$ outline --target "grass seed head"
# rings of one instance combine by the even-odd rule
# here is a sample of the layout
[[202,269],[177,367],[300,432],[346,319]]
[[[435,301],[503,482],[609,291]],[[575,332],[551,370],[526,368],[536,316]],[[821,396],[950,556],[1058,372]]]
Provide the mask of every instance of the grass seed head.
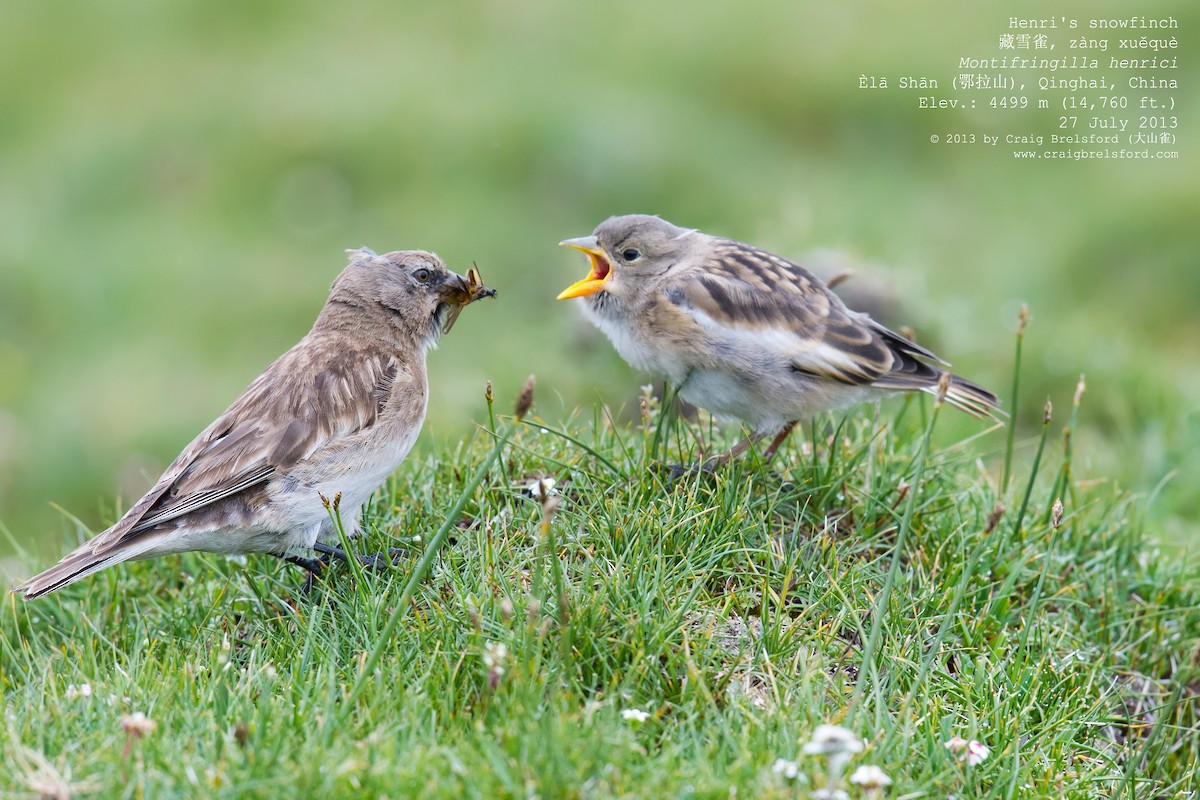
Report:
[[531,374],[527,379],[523,387],[516,400],[514,414],[518,421],[524,418],[530,410],[532,406],[534,398],[535,376]]
[[990,534],[995,530],[1006,511],[1005,506],[1001,503],[997,503],[988,517],[983,531],[984,535]]
[[949,371],[943,371],[939,378],[936,391],[936,404],[940,406],[945,400],[951,385],[952,375]]

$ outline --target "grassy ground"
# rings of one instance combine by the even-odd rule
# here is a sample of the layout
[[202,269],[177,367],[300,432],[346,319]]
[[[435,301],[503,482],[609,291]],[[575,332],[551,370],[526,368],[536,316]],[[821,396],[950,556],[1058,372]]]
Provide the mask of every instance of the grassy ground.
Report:
[[[1181,162],[1014,163],[999,151],[932,146],[931,132],[1056,132],[1044,114],[919,111],[912,93],[858,91],[859,74],[931,74],[949,84],[959,57],[991,50],[1014,10],[950,3],[747,4],[377,3],[160,4],[121,0],[100,4],[15,3],[0,26],[0,214],[0,531],[0,574],[44,566],[81,532],[52,502],[96,528],[110,520],[246,383],[308,328],[347,246],[434,248],[458,269],[476,259],[502,300],[466,315],[431,361],[432,417],[421,449],[373,506],[368,550],[407,539],[411,557],[386,575],[337,570],[313,597],[300,597],[296,571],[263,557],[243,565],[198,555],[118,568],[29,607],[9,598],[0,613],[1,795],[62,775],[103,795],[277,796],[285,788],[340,795],[618,795],[785,796],[821,788],[822,762],[799,752],[820,722],[841,722],[869,743],[850,765],[879,764],[896,780],[892,796],[1175,796],[1191,789],[1197,764],[1197,566],[1192,551],[1200,508],[1200,367],[1196,261],[1200,182],[1187,133],[1200,125],[1195,104],[1179,103]],[[1001,488],[1006,436],[955,415],[941,413],[928,458],[919,456],[930,408],[914,404],[819,421],[806,451],[799,436],[773,471],[750,459],[714,477],[666,486],[646,465],[694,457],[696,428],[614,427],[569,411],[599,399],[636,414],[636,376],[557,294],[583,267],[555,244],[612,214],[640,210],[797,257],[827,247],[855,264],[859,285],[893,300],[888,324],[907,324],[965,375],[997,388],[1012,371],[1007,344],[1021,302],[1035,311],[1016,422],[1016,467]],[[469,483],[495,442],[469,421],[485,419],[484,379],[511,394],[532,369],[543,377],[538,413],[558,434],[523,425],[477,488]],[[547,532],[524,482],[543,473],[559,480],[561,506]],[[1058,477],[1076,377],[1089,375],[1069,480]],[[941,745],[955,733],[987,743],[992,757],[967,769]],[[442,521],[467,521],[401,602]],[[1179,18],[1184,35],[1200,21],[1195,2],[1154,0],[1137,12]],[[1064,0],[1056,14],[1125,17],[1128,3]],[[1047,393],[1057,408],[1035,481],[1030,481]],[[1200,79],[1193,38],[1181,35],[1180,85]],[[157,723],[154,733],[130,742],[119,720],[140,711]],[[774,759],[797,760],[808,788],[783,782]],[[1055,496],[1065,503],[1061,526],[1046,521]]]
[[[1091,383],[1083,456],[1101,473],[1143,492],[1177,469],[1151,513],[1160,538],[1192,547],[1200,505],[1200,385],[1199,269],[1200,163],[1191,149],[1200,111],[1183,93],[1200,82],[1200,5],[1191,0],[1143,0],[1135,13],[1179,19],[1179,161],[1014,162],[1002,149],[930,144],[931,133],[1057,133],[1057,113],[983,110],[921,111],[916,92],[894,88],[899,75],[931,75],[949,87],[962,57],[994,53],[1012,15],[1042,16],[1038,2],[1001,5],[956,2],[736,3],[618,0],[598,5],[539,0],[455,3],[294,0],[247,4],[118,0],[90,4],[50,2],[6,3],[0,38],[0,520],[24,546],[48,558],[69,521],[50,506],[57,503],[95,528],[110,514],[113,496],[139,497],[185,443],[310,326],[348,247],[433,249],[460,271],[475,259],[501,300],[464,317],[431,362],[433,430],[454,441],[482,414],[479,385],[517,386],[531,370],[542,376],[547,420],[602,396],[614,407],[632,399],[642,382],[557,292],[583,274],[580,257],[556,246],[615,213],[645,212],[800,258],[816,249],[840,251],[858,270],[848,287],[878,288],[896,300],[888,324],[907,325],[965,375],[989,386],[1002,385],[1010,370],[1008,341],[1020,302],[1031,304],[1038,338],[1027,357],[1026,389],[1066,406],[1080,371]],[[1053,14],[1082,18],[1132,15],[1128,0],[1059,0]],[[893,90],[857,89],[862,74],[887,75]],[[1016,418],[1023,438],[1038,430],[1037,408]],[[12,549],[0,540],[0,572]]]
[[[695,458],[699,441],[729,442],[735,431],[669,420],[650,399],[638,426],[612,426],[603,410],[553,429],[502,418],[469,438],[408,462],[371,504],[365,551],[403,541],[409,552],[396,569],[378,573],[339,566],[306,597],[297,570],[265,556],[242,563],[200,555],[122,566],[33,604],[9,597],[0,613],[0,687],[6,699],[0,783],[19,797],[61,782],[111,797],[431,796],[436,797],[805,797],[830,788],[828,762],[801,749],[821,723],[838,723],[866,741],[848,768],[876,764],[891,777],[893,797],[1187,797],[1197,790],[1200,597],[1196,566],[1156,556],[1141,523],[1149,500],[1071,472],[1059,437],[1023,443],[1004,488],[1005,431],[997,427],[966,440],[945,434],[952,417],[920,398],[816,422],[769,467],[752,455],[714,475],[666,482],[656,464]],[[956,735],[990,747],[988,759],[969,766],[943,745]],[[556,494],[544,505],[527,488],[539,477],[554,477]],[[778,758],[797,763],[795,780],[774,769]],[[155,723],[149,732],[131,718],[138,711]]]

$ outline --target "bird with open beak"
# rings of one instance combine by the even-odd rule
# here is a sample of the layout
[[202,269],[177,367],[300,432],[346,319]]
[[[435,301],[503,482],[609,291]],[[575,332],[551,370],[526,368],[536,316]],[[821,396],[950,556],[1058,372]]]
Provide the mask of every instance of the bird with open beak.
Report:
[[494,295],[473,267],[465,278],[447,269],[437,254],[415,250],[378,255],[367,249],[349,250],[350,263],[334,282],[328,298],[310,332],[255,379],[222,415],[191,442],[148,491],[112,526],[70,553],[57,565],[19,585],[14,591],[30,600],[56,590],[104,568],[127,561],[189,551],[275,554],[318,574],[330,556],[343,556],[326,502],[339,496],[344,530],[352,536],[360,529],[361,507],[409,453],[421,431],[428,399],[426,354],[470,302]]
[[812,273],[789,260],[744,243],[683,228],[652,215],[613,216],[599,225],[591,236],[565,240],[561,244],[583,252],[589,259],[589,273],[560,293],[558,299],[581,298],[584,314],[609,338],[621,356],[634,367],[667,378],[684,400],[717,414],[738,418],[752,427],[751,435],[707,464],[711,467],[742,454],[756,439],[773,436],[763,455],[769,461],[798,421],[821,411],[849,405],[898,390],[934,393],[945,379],[945,401],[975,416],[999,417],[997,397],[982,387],[951,373],[937,356],[863,314],[852,311]]

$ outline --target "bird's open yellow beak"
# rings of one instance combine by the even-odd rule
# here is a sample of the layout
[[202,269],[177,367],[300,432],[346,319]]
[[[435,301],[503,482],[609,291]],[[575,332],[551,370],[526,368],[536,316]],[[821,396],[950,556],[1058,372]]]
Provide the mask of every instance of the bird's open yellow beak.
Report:
[[560,245],[567,246],[585,253],[590,259],[590,270],[587,276],[568,287],[559,294],[556,299],[560,300],[586,296],[601,290],[612,275],[612,267],[607,257],[599,247],[595,235],[561,241]]

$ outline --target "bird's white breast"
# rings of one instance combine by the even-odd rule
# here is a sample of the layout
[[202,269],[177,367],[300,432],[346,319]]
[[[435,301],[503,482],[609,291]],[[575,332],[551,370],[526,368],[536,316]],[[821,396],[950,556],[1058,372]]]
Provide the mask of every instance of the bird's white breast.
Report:
[[674,385],[680,384],[688,374],[688,365],[664,350],[660,344],[647,340],[642,326],[632,324],[636,312],[631,312],[612,303],[598,308],[592,303],[583,303],[584,315],[604,333],[622,358],[633,367],[646,372],[665,377]]
[[345,530],[352,535],[358,532],[361,507],[403,461],[413,448],[422,427],[427,400],[426,391],[425,398],[415,419],[386,411],[376,424],[338,440],[318,450],[292,468],[287,480],[276,481],[270,496],[270,515],[279,521],[279,527],[287,526],[304,531],[297,546],[311,547],[315,540],[336,538],[321,496],[331,501],[340,493],[340,510]]

